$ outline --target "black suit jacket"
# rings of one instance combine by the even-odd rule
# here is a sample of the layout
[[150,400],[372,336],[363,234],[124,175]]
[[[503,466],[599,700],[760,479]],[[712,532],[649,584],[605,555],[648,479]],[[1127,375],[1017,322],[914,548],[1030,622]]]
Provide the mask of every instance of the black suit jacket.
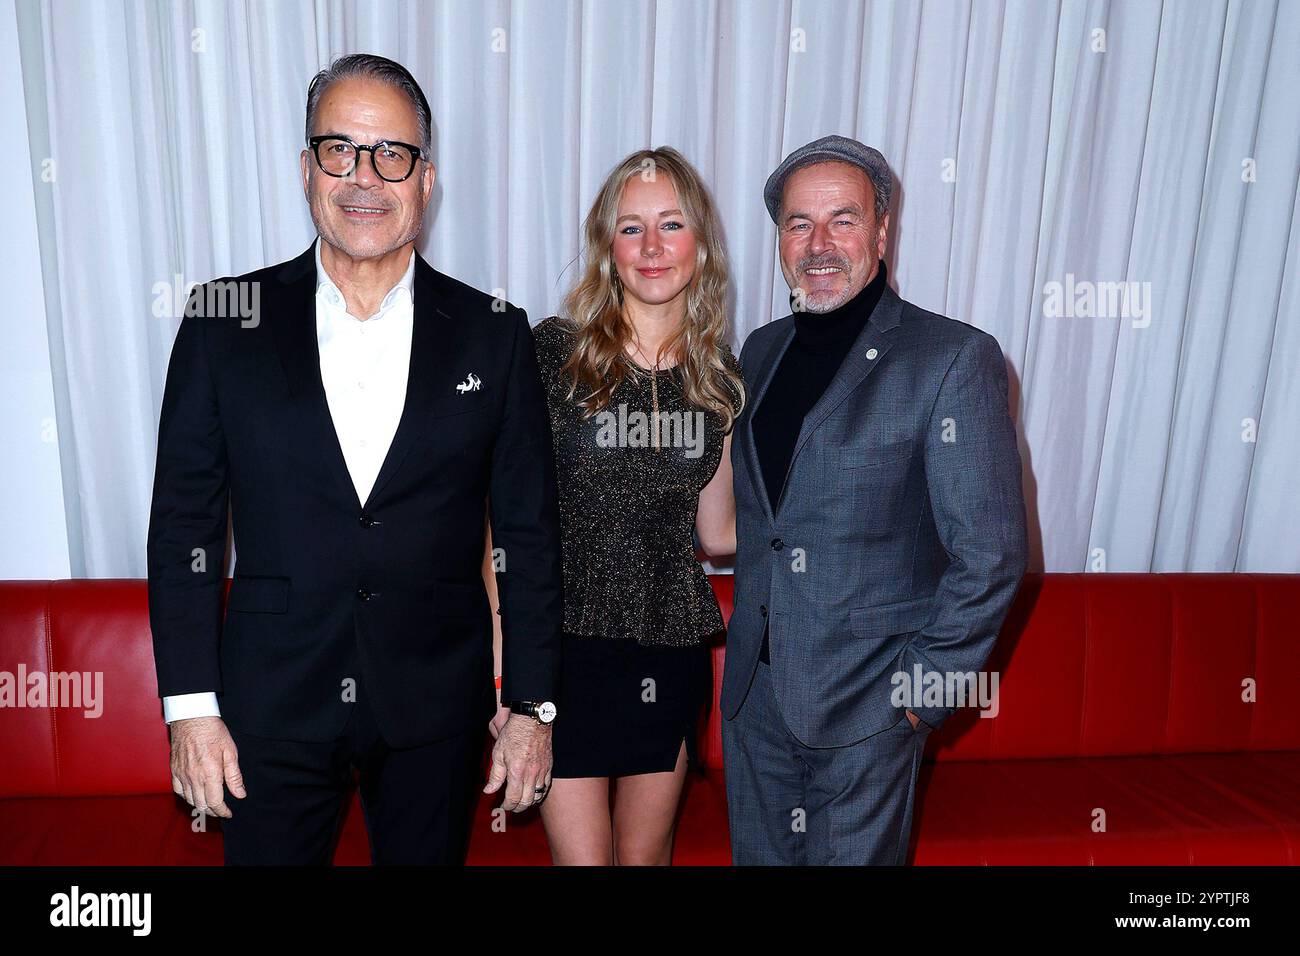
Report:
[[[326,742],[341,733],[351,708],[345,692],[354,680],[368,696],[381,732],[392,747],[412,746],[486,724],[495,712],[489,602],[482,581],[485,500],[490,500],[494,545],[505,550],[505,570],[497,575],[503,628],[503,699],[553,700],[557,689],[562,618],[560,543],[552,445],[547,408],[525,313],[436,271],[416,254],[410,374],[400,423],[368,501],[359,502],[333,427],[320,372],[315,317],[315,246],[291,261],[195,289],[173,346],[162,405],[147,552],[150,614],[160,695],[217,690],[226,724],[249,733],[283,739]],[[261,307],[246,319],[209,292],[234,282]],[[233,525],[236,564],[223,626],[222,595],[228,506]],[[478,387],[459,390],[474,374]]]

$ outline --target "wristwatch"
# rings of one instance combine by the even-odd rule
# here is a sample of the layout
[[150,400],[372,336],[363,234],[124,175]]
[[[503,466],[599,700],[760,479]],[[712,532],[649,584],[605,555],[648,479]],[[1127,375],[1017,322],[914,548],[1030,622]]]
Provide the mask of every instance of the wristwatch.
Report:
[[555,720],[557,713],[556,705],[550,701],[535,702],[537,701],[513,700],[506,705],[513,714],[535,718],[540,724],[549,724]]

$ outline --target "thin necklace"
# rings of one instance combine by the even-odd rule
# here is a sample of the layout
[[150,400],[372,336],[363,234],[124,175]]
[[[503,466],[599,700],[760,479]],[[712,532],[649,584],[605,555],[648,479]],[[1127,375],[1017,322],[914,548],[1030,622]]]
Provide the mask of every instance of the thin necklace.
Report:
[[[659,411],[657,393],[657,379],[656,375],[659,365],[658,358],[650,368],[652,391],[652,443],[656,452],[660,450],[659,429]],[[636,347],[639,354],[644,358],[648,358],[638,341]]]

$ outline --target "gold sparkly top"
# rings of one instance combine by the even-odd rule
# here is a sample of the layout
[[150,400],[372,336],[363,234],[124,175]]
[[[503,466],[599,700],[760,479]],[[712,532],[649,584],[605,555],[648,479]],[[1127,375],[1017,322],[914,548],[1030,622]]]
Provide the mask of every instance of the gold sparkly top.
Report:
[[[646,645],[694,645],[724,629],[717,599],[695,554],[692,536],[699,494],[719,468],[724,437],[722,416],[686,405],[679,367],[627,375],[614,391],[604,412],[585,419],[577,400],[568,400],[569,377],[559,373],[572,352],[573,334],[561,320],[551,316],[533,327],[534,339],[542,380],[547,392],[556,463],[561,522],[564,601],[564,630],[573,634],[634,639]],[[722,360],[739,375],[739,364],[725,343]]]

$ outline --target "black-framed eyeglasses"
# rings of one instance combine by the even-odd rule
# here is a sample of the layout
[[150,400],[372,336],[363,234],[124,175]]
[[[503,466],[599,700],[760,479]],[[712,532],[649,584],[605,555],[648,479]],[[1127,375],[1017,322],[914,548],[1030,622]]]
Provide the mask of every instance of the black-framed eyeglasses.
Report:
[[370,145],[360,145],[345,137],[335,136],[316,136],[309,138],[308,143],[320,169],[327,174],[336,177],[345,177],[354,175],[360,152],[369,152],[376,175],[388,182],[399,182],[408,178],[415,169],[416,161],[421,158],[421,149],[411,144],[394,141],[383,141]]

